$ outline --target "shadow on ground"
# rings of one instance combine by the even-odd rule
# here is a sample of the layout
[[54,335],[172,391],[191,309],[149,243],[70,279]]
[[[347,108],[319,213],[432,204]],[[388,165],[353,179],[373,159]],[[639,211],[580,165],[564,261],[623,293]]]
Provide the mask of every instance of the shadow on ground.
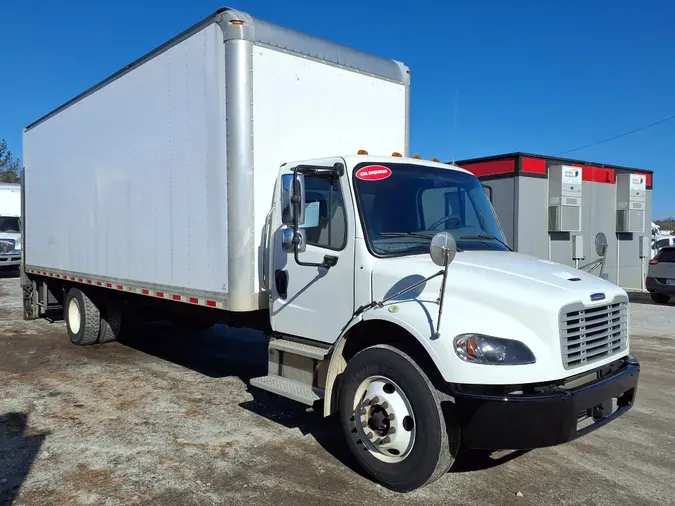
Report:
[[237,376],[246,382],[256,376],[265,375],[267,366],[267,345],[270,339],[260,332],[232,328],[222,325],[217,325],[206,331],[191,331],[183,330],[168,323],[140,323],[125,331],[119,340],[120,344],[190,369],[201,374],[214,378]]
[[14,269],[0,268],[0,279],[17,278],[21,277],[20,276],[20,272],[18,269]]
[[14,503],[22,485],[27,477],[45,439],[47,434],[40,434],[32,435],[28,433],[28,415],[24,413],[8,413],[0,416],[0,506],[8,506]]
[[671,298],[670,302],[666,304],[659,304],[654,302],[648,292],[628,292],[630,302],[632,303],[649,305],[662,306],[672,306],[675,301],[675,298]]

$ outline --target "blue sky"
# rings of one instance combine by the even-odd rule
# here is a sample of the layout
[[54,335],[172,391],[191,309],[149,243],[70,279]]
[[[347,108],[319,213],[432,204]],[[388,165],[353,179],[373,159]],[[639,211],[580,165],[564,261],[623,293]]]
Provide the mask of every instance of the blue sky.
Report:
[[[552,1],[520,0],[464,1],[446,0],[407,2],[398,0],[361,2],[346,0],[340,2],[232,0],[225,5],[245,10],[256,16],[408,64],[412,73],[411,118],[411,149],[422,156],[457,159],[516,151],[553,155],[675,115],[675,2],[664,0],[641,3],[631,0]],[[5,138],[16,155],[21,153],[21,128],[179,32],[224,4],[211,0],[155,0],[103,2],[75,0],[0,0],[0,128],[0,138]],[[675,170],[675,120],[626,137],[565,155],[572,158],[655,170],[654,218],[675,215]]]

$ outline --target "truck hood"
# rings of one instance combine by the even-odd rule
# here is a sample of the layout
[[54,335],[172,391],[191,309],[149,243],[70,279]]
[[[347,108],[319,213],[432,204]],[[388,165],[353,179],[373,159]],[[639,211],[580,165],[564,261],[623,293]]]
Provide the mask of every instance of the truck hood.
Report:
[[[581,309],[611,307],[621,303],[625,315],[628,301],[627,293],[616,285],[591,274],[553,262],[512,252],[484,251],[466,251],[458,253],[448,269],[441,323],[438,328],[438,302],[442,278],[438,276],[426,282],[421,281],[441,270],[428,256],[421,256],[379,260],[371,270],[373,300],[378,301],[395,296],[379,310],[366,313],[368,318],[385,318],[414,333],[430,353],[446,381],[473,384],[520,384],[550,381],[581,373],[600,366],[628,353],[627,347],[601,359],[566,368],[562,354],[568,352],[561,333],[566,315]],[[534,353],[537,363],[512,367],[495,367],[466,363],[458,358],[453,349],[453,337],[467,333],[481,334],[521,341]],[[395,295],[419,281],[419,286],[405,294]]]
[[[544,297],[546,306],[577,301],[590,304],[599,299],[600,295],[591,298],[592,294],[604,294],[605,298],[599,300],[609,300],[619,295],[625,295],[625,291],[619,287],[594,275],[554,262],[513,252],[487,251],[467,251],[458,253],[448,269],[448,279],[447,290],[451,292],[461,291],[467,296],[474,294],[492,294],[508,292],[511,299],[522,297],[532,301],[533,297]],[[427,256],[418,256],[382,260],[375,265],[373,271],[373,295],[376,300],[392,294],[410,284],[406,279],[415,282],[440,270]],[[416,290],[417,294],[440,288],[440,279],[436,278],[428,283],[422,290]],[[391,283],[397,280],[394,292]]]

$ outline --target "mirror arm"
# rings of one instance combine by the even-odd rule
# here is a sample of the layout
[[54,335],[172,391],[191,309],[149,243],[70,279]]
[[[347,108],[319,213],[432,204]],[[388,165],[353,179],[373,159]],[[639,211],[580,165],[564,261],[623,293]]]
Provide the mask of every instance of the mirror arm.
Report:
[[438,338],[440,337],[440,329],[444,300],[444,296],[447,278],[449,263],[446,264],[442,273],[443,277],[441,283],[440,293],[439,298],[437,302],[439,304],[439,308],[437,324],[435,336]]

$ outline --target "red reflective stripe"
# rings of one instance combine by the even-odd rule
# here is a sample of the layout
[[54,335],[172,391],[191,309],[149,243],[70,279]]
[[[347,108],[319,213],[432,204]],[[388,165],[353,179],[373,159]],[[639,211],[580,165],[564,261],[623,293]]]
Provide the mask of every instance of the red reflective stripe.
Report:
[[119,290],[123,290],[123,285],[117,285],[117,289]]
[[156,292],[157,297],[163,298],[164,297],[164,293],[162,292]]
[[92,280],[89,280],[88,278],[87,282],[88,284],[92,284]]
[[107,288],[111,288],[114,286],[110,283],[106,283],[105,285]]
[[78,282],[83,282],[83,278],[78,278]]
[[211,300],[207,300],[206,303],[207,306],[212,307],[216,307],[217,304],[216,301]]
[[189,302],[194,304],[198,304],[199,302],[198,298],[192,297],[190,297],[189,300]]
[[102,282],[98,281],[96,282],[97,286],[102,286]]
[[174,294],[172,298],[173,298],[173,300],[181,301],[179,300],[181,300],[181,296],[179,295]]
[[142,294],[147,295],[149,295],[149,290],[145,289],[142,289]]

